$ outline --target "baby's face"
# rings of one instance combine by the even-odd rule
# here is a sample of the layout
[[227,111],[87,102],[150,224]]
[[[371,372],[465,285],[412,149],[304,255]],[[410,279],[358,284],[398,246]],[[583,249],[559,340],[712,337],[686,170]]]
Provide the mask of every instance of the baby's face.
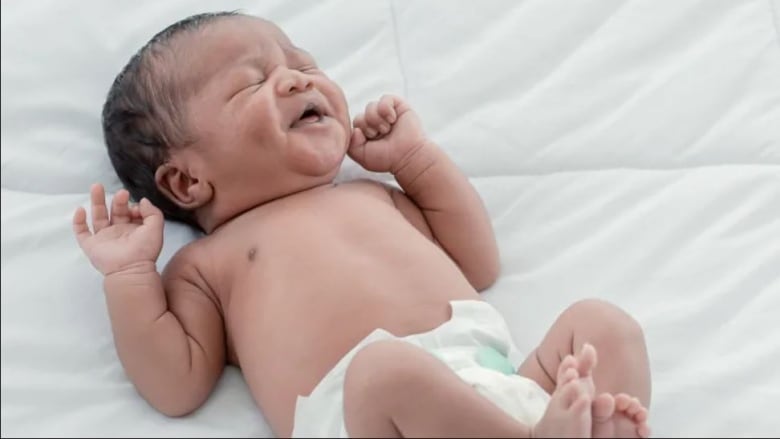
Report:
[[195,133],[196,143],[188,148],[192,164],[214,186],[215,196],[236,205],[256,204],[259,197],[274,198],[333,180],[344,158],[351,133],[351,126],[346,101],[340,87],[319,70],[313,58],[306,52],[295,47],[277,26],[263,20],[246,17],[231,17],[219,21],[195,33],[180,45],[188,70],[182,73],[196,87],[194,96],[187,102],[188,120]]

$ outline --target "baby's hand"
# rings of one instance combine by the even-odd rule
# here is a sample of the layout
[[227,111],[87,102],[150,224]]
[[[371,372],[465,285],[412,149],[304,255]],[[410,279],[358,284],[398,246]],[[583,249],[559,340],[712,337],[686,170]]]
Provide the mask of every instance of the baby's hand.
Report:
[[354,128],[351,139],[348,155],[367,170],[377,172],[390,172],[395,173],[410,156],[421,147],[426,144],[427,140],[418,117],[405,101],[398,97],[385,94],[378,102],[372,102],[368,104],[364,113],[357,116],[354,121]]
[[83,207],[78,207],[73,217],[73,231],[80,246],[95,268],[105,276],[127,270],[154,267],[162,247],[164,220],[162,212],[145,198],[137,205],[129,206],[129,193],[125,190],[121,190],[113,197],[110,218],[105,202],[104,188],[99,183],[91,186],[91,209],[94,234],[90,230],[86,221],[86,211]]

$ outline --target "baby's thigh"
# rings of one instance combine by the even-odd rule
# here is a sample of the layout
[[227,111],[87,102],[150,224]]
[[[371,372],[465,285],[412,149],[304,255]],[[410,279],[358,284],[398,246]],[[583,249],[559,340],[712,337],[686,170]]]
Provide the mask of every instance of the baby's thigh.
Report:
[[355,354],[345,373],[343,398],[344,420],[347,431],[371,431],[385,437],[395,437],[397,432],[391,421],[392,414],[397,412],[399,408],[408,406],[420,397],[420,389],[430,388],[438,383],[449,385],[458,385],[459,379],[444,363],[423,349],[407,342],[395,340],[383,340],[368,344]]
[[421,348],[406,342],[397,340],[383,340],[371,343],[361,349],[354,356],[345,372],[344,390],[345,406],[348,399],[378,398],[402,390],[414,382],[423,379],[432,374],[446,372],[452,373],[444,364],[431,354]]

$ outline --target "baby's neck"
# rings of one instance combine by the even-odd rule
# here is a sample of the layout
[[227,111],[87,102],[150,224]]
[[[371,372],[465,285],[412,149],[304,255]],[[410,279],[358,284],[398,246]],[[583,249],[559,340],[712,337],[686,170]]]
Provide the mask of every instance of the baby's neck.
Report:
[[245,213],[255,209],[295,195],[316,190],[336,185],[332,180],[326,182],[286,192],[280,195],[268,197],[260,197],[259,199],[244,203],[231,203],[231,206],[226,203],[220,204],[216,202],[212,202],[198,210],[196,214],[197,221],[206,234],[211,234],[217,231],[224,226]]

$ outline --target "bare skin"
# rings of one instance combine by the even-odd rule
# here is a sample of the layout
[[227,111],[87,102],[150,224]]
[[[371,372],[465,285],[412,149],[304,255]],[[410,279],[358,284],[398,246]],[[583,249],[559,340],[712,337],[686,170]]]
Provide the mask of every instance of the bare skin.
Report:
[[[426,136],[415,113],[402,99],[388,95],[369,105],[351,124],[342,90],[316,68],[313,58],[293,45],[276,26],[258,19],[235,17],[220,20],[199,33],[197,42],[181,39],[182,48],[198,53],[186,70],[202,87],[187,103],[196,143],[174,151],[155,174],[158,188],[180,206],[193,210],[207,235],[180,250],[160,274],[156,266],[162,243],[164,221],[161,212],[147,200],[130,206],[128,193],[120,190],[107,208],[102,185],[91,187],[92,230],[87,226],[85,209],[76,210],[72,223],[78,242],[94,266],[103,274],[108,308],[119,358],[139,393],[153,406],[169,416],[185,415],[204,404],[227,363],[239,366],[259,407],[277,435],[288,436],[292,430],[296,397],[308,394],[339,359],[371,331],[382,327],[398,337],[431,330],[450,319],[449,300],[480,298],[478,292],[492,285],[499,273],[498,250],[489,217],[476,191],[445,153]],[[582,379],[593,381],[584,411],[592,418],[585,434],[646,436],[650,383],[647,355],[640,332],[631,337],[615,336],[616,331],[634,321],[622,314],[609,315],[594,326],[585,305],[556,321],[545,339],[518,372],[535,380],[552,394],[561,414],[579,407],[580,390],[565,390],[572,380],[561,383],[557,371],[573,369],[566,361],[590,342],[604,356],[597,369],[578,372],[577,387],[582,389]],[[346,153],[367,170],[392,173],[402,190],[369,181],[332,184]],[[580,417],[561,416],[572,421],[561,428],[582,429]]]
[[422,350],[404,342],[386,341],[372,344],[358,352],[347,370],[345,381],[345,419],[347,431],[355,437],[590,437],[592,425],[591,407],[594,403],[593,396],[594,386],[591,372],[596,363],[596,352],[592,346],[586,344],[576,357],[569,354],[561,363],[557,373],[557,384],[546,410],[539,422],[534,427],[520,423],[476,392],[441,362]]

